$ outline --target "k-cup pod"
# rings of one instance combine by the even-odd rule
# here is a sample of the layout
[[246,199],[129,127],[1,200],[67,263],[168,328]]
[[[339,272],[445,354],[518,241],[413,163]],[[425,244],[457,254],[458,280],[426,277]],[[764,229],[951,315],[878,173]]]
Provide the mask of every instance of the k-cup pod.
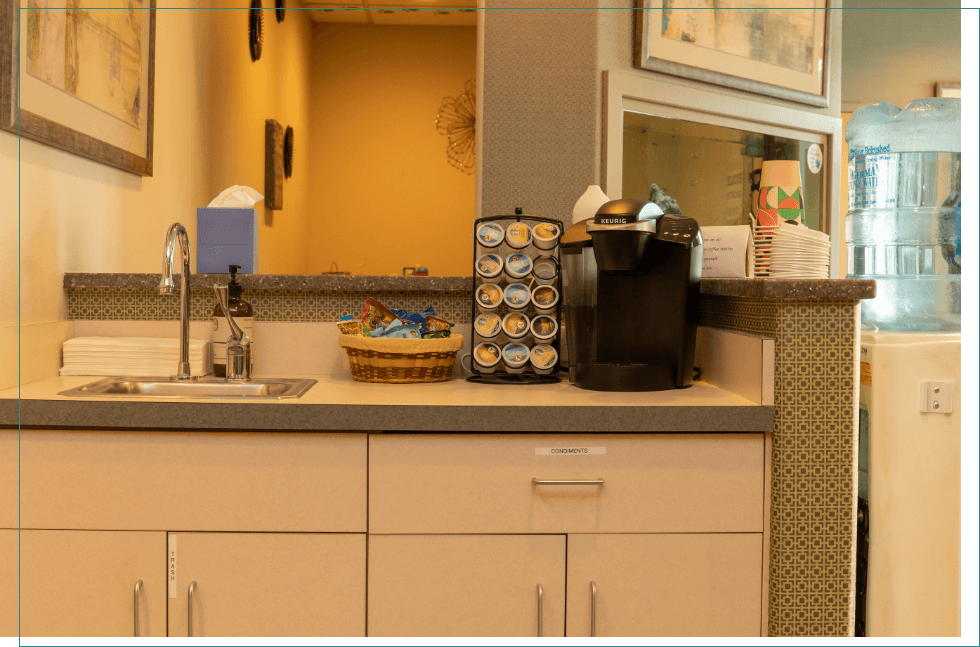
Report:
[[508,276],[517,279],[521,279],[529,275],[532,271],[532,261],[526,254],[520,253],[516,253],[507,256],[504,266],[504,270]]
[[503,302],[504,292],[499,285],[492,283],[485,283],[478,287],[475,294],[476,303],[481,310],[488,311],[494,310]]
[[558,267],[558,261],[552,256],[539,256],[534,261],[532,271],[536,279],[547,282],[553,281],[557,275]]
[[545,250],[553,249],[558,244],[560,231],[558,227],[551,223],[543,223],[535,226],[532,230],[533,243],[535,247]]
[[485,342],[480,344],[474,349],[473,356],[476,369],[482,372],[488,373],[493,371],[499,363],[501,358],[501,349],[497,344],[490,342]]
[[547,343],[554,339],[557,333],[558,325],[554,317],[547,315],[540,315],[531,320],[531,331],[533,336],[538,343]]
[[478,275],[486,279],[490,279],[495,278],[500,275],[503,270],[504,264],[500,256],[496,254],[487,254],[480,257],[477,261],[475,266]]
[[502,327],[506,336],[514,340],[520,340],[527,336],[530,328],[530,323],[527,316],[521,313],[514,312],[507,315],[503,318]]
[[521,373],[528,361],[530,353],[528,348],[525,344],[512,342],[505,345],[502,351],[503,360],[508,373]]
[[506,240],[508,245],[515,249],[521,249],[527,247],[531,242],[531,231],[528,226],[520,222],[515,222],[508,226],[506,232]]
[[551,373],[556,365],[558,360],[558,354],[553,346],[546,344],[540,344],[533,347],[530,352],[530,362],[536,373],[541,374]]
[[546,285],[536,287],[532,293],[531,299],[535,309],[538,314],[550,314],[556,311],[558,303],[558,292],[554,287]]
[[474,332],[480,337],[487,339],[495,338],[501,332],[501,319],[496,313],[482,313],[478,314],[474,322]]
[[514,310],[522,310],[526,308],[531,301],[531,292],[527,286],[522,283],[509,284],[504,291],[504,295],[503,299],[506,306]]
[[494,248],[498,246],[504,241],[505,235],[503,227],[495,223],[484,223],[477,229],[477,237],[480,245],[487,248]]

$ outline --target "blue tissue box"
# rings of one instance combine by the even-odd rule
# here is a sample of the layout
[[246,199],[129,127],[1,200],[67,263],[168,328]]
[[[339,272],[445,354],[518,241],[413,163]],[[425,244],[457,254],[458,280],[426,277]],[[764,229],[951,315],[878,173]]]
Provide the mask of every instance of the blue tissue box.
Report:
[[258,214],[253,208],[197,208],[197,273],[228,273],[228,265],[241,265],[240,273],[258,273]]

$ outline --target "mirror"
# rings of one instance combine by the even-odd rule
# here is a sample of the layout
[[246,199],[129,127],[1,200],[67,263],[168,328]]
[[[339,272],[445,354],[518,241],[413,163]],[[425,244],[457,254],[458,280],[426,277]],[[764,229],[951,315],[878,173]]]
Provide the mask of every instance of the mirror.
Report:
[[373,24],[319,21],[349,20],[352,14],[311,8],[312,26],[309,103],[310,138],[309,249],[309,273],[334,272],[374,275],[410,273],[423,266],[433,275],[466,275],[471,272],[472,226],[475,209],[475,142],[476,14],[456,9],[444,14],[398,9],[370,13]]
[[694,218],[703,226],[740,225],[750,223],[748,214],[757,211],[762,161],[779,159],[798,160],[800,164],[805,218],[808,228],[821,229],[822,197],[824,178],[823,164],[815,173],[808,168],[807,155],[815,142],[629,111],[623,111],[622,198],[650,199],[654,185],[677,201],[682,213]]

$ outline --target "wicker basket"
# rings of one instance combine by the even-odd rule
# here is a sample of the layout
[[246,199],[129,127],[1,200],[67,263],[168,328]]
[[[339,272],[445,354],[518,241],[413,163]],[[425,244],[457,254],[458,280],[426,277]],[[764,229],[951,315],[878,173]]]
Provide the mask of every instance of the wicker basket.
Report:
[[348,320],[339,322],[338,321],[337,325],[343,335],[360,335],[363,325],[360,320]]
[[353,379],[357,381],[392,383],[410,383],[447,381],[451,379],[456,355],[463,342],[462,335],[454,334],[447,338],[435,339],[401,339],[375,338],[344,334],[340,336],[340,344],[347,352]]

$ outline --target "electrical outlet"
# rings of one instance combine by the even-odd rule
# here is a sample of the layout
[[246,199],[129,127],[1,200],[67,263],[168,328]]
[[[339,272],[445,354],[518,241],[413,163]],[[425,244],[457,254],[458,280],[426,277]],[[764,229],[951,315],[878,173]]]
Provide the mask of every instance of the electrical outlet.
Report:
[[952,382],[930,381],[924,381],[920,383],[920,411],[924,413],[940,413],[947,414],[952,412],[953,408],[952,397]]

